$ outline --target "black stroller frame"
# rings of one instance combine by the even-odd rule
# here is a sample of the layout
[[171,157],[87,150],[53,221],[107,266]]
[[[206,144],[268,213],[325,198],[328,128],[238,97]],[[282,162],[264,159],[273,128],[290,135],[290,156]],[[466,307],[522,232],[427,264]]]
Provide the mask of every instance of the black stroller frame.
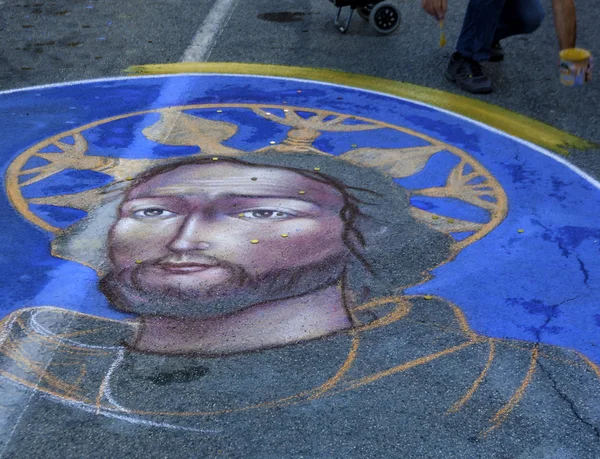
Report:
[[[355,10],[362,19],[369,22],[376,31],[381,34],[388,34],[394,32],[400,24],[401,20],[401,15],[397,8],[392,4],[384,0],[330,0],[333,5],[338,8],[334,21],[335,25],[342,34],[348,31]],[[344,7],[350,7],[350,11],[345,20],[341,22],[342,11]]]

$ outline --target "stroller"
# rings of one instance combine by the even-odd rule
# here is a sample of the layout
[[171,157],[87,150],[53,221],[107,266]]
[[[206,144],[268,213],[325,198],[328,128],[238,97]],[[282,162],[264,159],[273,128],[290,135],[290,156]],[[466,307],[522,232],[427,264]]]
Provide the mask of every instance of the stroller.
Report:
[[[383,0],[330,0],[338,10],[334,22],[336,26],[341,33],[346,33],[348,29],[355,10],[362,19],[369,22],[372,27],[380,34],[389,34],[395,31],[399,26],[401,22],[401,15],[397,8],[392,4]],[[350,11],[344,23],[340,21],[342,8],[350,6]]]

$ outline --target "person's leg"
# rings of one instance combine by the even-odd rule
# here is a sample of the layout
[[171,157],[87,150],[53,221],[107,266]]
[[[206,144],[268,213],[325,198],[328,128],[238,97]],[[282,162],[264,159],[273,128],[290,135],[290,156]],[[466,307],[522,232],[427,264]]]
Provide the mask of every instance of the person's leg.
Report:
[[490,48],[494,40],[496,28],[500,22],[506,0],[470,0],[468,4],[460,36],[457,45],[456,51],[463,57],[471,59],[475,61],[487,60],[490,55]]
[[540,0],[506,0],[499,22],[494,35],[494,39],[490,49],[490,56],[489,60],[493,62],[498,62],[504,60],[504,52],[499,40],[515,35],[534,33],[543,21],[545,14],[542,6]]
[[491,59],[495,61],[503,60],[503,53],[498,41],[512,35],[531,33],[539,27],[544,17],[544,13],[539,0],[470,0],[457,46],[457,52],[452,55],[445,74],[447,78],[462,89],[472,93],[485,94],[492,92],[493,88],[491,80],[484,73],[479,61]]
[[460,36],[457,45],[456,51],[451,58],[445,73],[446,77],[460,88],[471,93],[484,94],[492,92],[493,88],[491,80],[485,75],[479,61],[488,59],[496,28],[500,20],[503,8],[506,0],[469,0]]
[[496,43],[510,36],[532,33],[539,28],[543,21],[545,16],[544,10],[540,0],[506,0],[505,4],[495,31],[493,42]]

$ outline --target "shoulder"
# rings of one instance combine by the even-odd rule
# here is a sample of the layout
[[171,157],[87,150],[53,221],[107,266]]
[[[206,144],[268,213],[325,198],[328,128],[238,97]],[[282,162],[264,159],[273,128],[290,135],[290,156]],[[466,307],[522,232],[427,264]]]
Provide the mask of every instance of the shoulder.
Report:
[[495,360],[502,361],[526,368],[533,374],[547,378],[552,382],[554,376],[564,380],[569,379],[576,381],[578,385],[585,385],[590,388],[595,388],[600,398],[600,366],[581,352],[565,347],[555,345],[511,339],[495,338],[488,338],[494,342],[496,351]]
[[350,309],[354,319],[364,326],[368,323],[381,323],[388,324],[403,319],[421,320],[444,326],[455,324],[460,327],[461,323],[466,322],[459,307],[443,298],[429,295],[397,295],[378,298]]
[[112,346],[128,337],[133,331],[133,324],[126,321],[115,320],[103,317],[95,316],[57,307],[42,306],[42,307],[23,308],[15,311],[6,316],[0,323],[0,343],[17,339],[33,338],[38,341],[37,337],[48,340],[68,343],[74,345],[101,345]]
[[[544,344],[539,344],[537,347],[536,361],[539,371],[547,377],[556,388],[561,385],[566,389],[576,386],[582,389],[586,392],[593,392],[596,399],[600,399],[600,368],[598,364],[593,361],[583,353],[569,348],[559,346]],[[536,348],[536,344],[528,343],[529,348]]]
[[126,324],[105,318],[82,314],[74,311],[53,307],[32,307],[14,311],[5,318],[0,325],[0,376],[11,381],[20,389],[29,389],[51,395],[60,399],[67,399],[91,405],[95,403],[95,398],[104,377],[122,346],[130,327]]
[[[388,347],[394,343],[394,353],[398,358],[405,355],[421,356],[426,350],[430,356],[458,357],[464,371],[474,369],[472,392],[480,393],[490,391],[489,397],[497,397],[501,405],[506,404],[498,412],[507,414],[520,403],[529,399],[529,395],[546,393],[546,397],[554,398],[570,394],[582,404],[590,405],[590,400],[600,400],[600,368],[595,362],[575,350],[546,344],[485,336],[473,330],[459,307],[442,298],[430,296],[397,297],[395,308],[389,298],[376,308],[390,308],[387,313],[379,317],[373,317],[370,323],[362,323],[357,329],[367,331],[372,343]],[[458,365],[459,363],[448,360],[447,365]],[[371,309],[363,307],[362,316]],[[373,355],[371,362],[378,361],[377,356]],[[445,359],[435,360],[443,364]]]

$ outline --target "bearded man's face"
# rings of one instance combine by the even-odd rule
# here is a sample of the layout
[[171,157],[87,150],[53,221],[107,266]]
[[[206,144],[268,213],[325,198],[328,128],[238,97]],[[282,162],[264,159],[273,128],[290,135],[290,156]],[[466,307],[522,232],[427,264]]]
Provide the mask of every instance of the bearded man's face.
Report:
[[205,317],[233,312],[251,304],[300,295],[335,283],[341,276],[348,254],[343,238],[344,224],[340,217],[344,202],[342,194],[332,186],[288,170],[223,162],[184,165],[154,176],[130,190],[120,208],[118,219],[109,234],[109,250],[113,269],[101,282],[101,289],[118,308],[141,314],[154,314],[177,317]]

